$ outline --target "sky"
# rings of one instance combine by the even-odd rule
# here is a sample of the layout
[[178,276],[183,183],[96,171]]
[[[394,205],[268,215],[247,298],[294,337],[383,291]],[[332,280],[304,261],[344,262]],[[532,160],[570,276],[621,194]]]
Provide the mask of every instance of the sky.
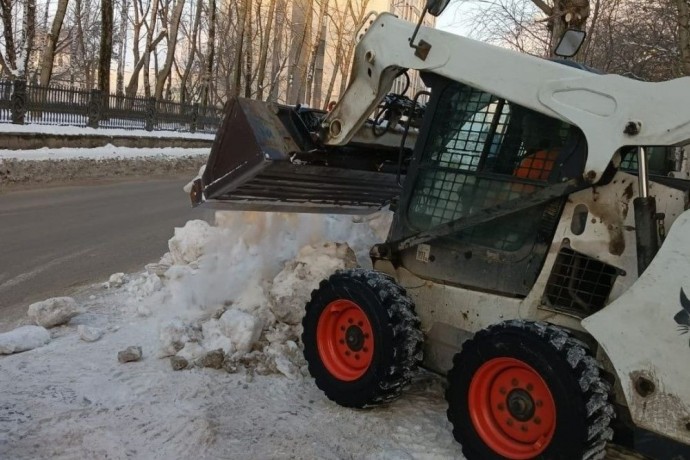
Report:
[[464,35],[469,35],[469,27],[464,23],[466,20],[470,9],[478,7],[476,4],[471,5],[470,2],[461,0],[451,0],[451,2],[444,12],[437,18],[436,28],[457,34]]

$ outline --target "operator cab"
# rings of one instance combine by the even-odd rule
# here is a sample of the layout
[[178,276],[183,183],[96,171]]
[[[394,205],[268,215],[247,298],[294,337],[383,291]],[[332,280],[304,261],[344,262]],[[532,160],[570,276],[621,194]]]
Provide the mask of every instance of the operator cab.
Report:
[[[391,233],[391,240],[397,240],[426,231],[450,222],[479,215],[497,207],[508,207],[550,185],[582,177],[587,155],[587,145],[583,132],[573,125],[526,108],[499,97],[435,75],[428,74],[423,76],[432,93],[425,120],[416,144],[413,162]],[[529,293],[542,267],[565,201],[564,196],[515,214],[492,219],[453,234],[441,236],[433,241],[437,260],[431,264],[419,259],[415,247],[401,253],[401,262],[409,270],[421,276],[466,287],[521,297]]]

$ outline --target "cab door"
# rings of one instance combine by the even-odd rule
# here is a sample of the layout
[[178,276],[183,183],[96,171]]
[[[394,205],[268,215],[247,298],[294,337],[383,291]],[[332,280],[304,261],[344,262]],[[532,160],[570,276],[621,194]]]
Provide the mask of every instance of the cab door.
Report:
[[[581,131],[573,126],[519,106],[501,98],[453,81],[433,76],[427,80],[432,89],[432,96],[415,152],[411,172],[406,181],[400,208],[391,233],[391,240],[401,239],[445,223],[473,216],[497,205],[526,197],[547,186],[582,173],[586,156],[586,145]],[[562,211],[565,198],[544,203],[517,214],[491,220],[456,233],[440,237],[420,246],[403,251],[400,259],[404,267],[421,277],[456,285],[514,296],[525,296],[531,289],[542,267]]]

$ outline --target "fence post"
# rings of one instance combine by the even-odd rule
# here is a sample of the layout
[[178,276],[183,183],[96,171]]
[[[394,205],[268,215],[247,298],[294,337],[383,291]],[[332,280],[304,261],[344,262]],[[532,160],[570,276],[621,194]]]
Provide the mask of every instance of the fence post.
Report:
[[192,118],[190,128],[191,133],[195,133],[197,129],[198,120],[199,116],[199,103],[194,103],[192,107]]
[[90,95],[88,110],[88,119],[87,126],[93,128],[98,128],[100,120],[102,115],[103,101],[103,96],[101,91],[97,89],[92,89]]
[[146,115],[145,128],[148,131],[153,131],[155,126],[156,118],[156,102],[157,102],[155,97],[150,97],[147,101]]
[[13,81],[13,92],[11,98],[11,115],[13,124],[24,124],[27,105],[27,81],[22,79],[18,79]]

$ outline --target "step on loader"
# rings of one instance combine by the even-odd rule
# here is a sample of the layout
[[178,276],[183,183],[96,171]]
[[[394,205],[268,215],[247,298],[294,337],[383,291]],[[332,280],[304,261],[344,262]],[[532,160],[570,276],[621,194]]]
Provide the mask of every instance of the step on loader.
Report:
[[[305,307],[303,343],[309,371],[326,396],[342,406],[360,408],[386,403],[398,397],[418,365],[447,376],[448,419],[467,459],[603,459],[608,446],[636,452],[637,458],[690,459],[690,211],[690,164],[681,146],[690,144],[690,78],[651,84],[613,75],[601,75],[573,63],[544,60],[406,22],[386,13],[370,22],[356,49],[350,85],[330,113],[234,98],[230,103],[203,176],[193,184],[192,203],[228,209],[366,213],[388,206],[396,212],[387,240],[370,249],[374,270],[343,270],[322,281]],[[394,80],[410,69],[420,72],[429,91],[411,98],[388,94]],[[582,38],[569,32],[558,51],[562,56],[574,55]],[[448,1],[428,1],[427,12],[438,14]]]

